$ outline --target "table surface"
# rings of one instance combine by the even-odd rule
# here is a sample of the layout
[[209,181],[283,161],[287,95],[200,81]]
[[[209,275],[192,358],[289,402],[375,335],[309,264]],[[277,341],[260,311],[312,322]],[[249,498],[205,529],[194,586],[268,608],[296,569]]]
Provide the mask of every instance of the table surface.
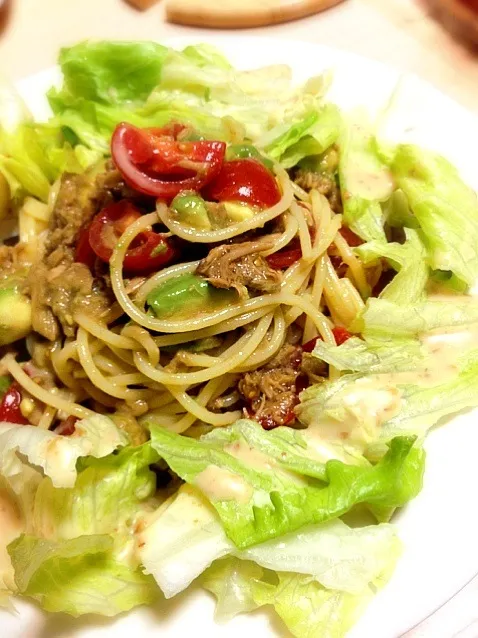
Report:
[[[422,76],[469,109],[478,113],[478,55],[465,47],[442,28],[435,16],[434,6],[437,0],[348,0],[341,5],[322,14],[287,24],[242,31],[247,35],[290,38],[334,46],[370,57]],[[165,23],[163,8],[160,3],[142,14],[119,0],[14,0],[13,12],[9,25],[0,39],[0,71],[14,79],[27,76],[55,63],[58,48],[86,38],[143,39],[156,39],[202,33],[209,35],[211,31],[177,26]],[[478,634],[478,615],[476,602],[478,594],[478,580],[474,580],[458,595],[432,617],[407,634],[407,638],[476,638]]]

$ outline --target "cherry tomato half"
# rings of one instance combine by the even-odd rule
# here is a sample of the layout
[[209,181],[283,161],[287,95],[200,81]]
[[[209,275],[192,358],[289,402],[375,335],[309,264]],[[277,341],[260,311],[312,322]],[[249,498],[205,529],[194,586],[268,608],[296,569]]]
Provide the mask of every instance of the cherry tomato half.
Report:
[[[336,344],[337,346],[342,345],[346,341],[352,337],[351,333],[343,327],[337,326],[332,329],[332,332],[335,338]],[[302,348],[303,352],[309,353],[313,352],[314,349],[317,342],[322,337],[317,337],[303,344]]]
[[14,381],[7,390],[0,403],[0,421],[3,421],[23,425],[28,424],[28,420],[22,414],[20,407],[22,400],[21,388],[18,383]]
[[97,256],[90,244],[89,237],[89,225],[80,231],[79,238],[76,246],[75,257],[75,261],[81,263],[85,265],[91,270],[94,268]]
[[270,267],[279,270],[286,269],[298,261],[302,258],[302,253],[299,240],[293,239],[286,247],[281,250],[266,257],[266,259]]
[[[141,216],[141,212],[130,202],[125,199],[104,208],[94,218],[89,228],[88,236],[91,247],[97,256],[104,262],[108,262],[119,239],[128,227]],[[132,273],[144,272],[158,269],[169,263],[177,255],[173,246],[163,234],[159,234],[152,231],[142,231],[135,239],[134,243],[128,250],[125,256],[123,264],[125,270]]]
[[185,127],[172,124],[164,129],[141,129],[126,123],[121,123],[116,128],[112,136],[111,149],[113,159],[118,169],[129,186],[143,194],[171,201],[179,192],[189,190],[198,191],[213,180],[219,173],[223,164],[226,148],[225,143],[216,141],[178,141],[177,137]]
[[361,245],[365,242],[350,229],[347,227],[342,226],[339,231],[343,238],[347,241],[348,245],[352,247],[356,247]]
[[222,169],[216,178],[205,191],[206,198],[217,202],[232,201],[240,201],[262,208],[269,208],[280,202],[281,194],[277,183],[271,172],[259,161],[255,159],[248,158],[229,161],[224,163]]
[[58,434],[65,436],[71,436],[75,431],[75,427],[77,420],[78,422],[78,417],[70,415],[57,426],[54,431]]

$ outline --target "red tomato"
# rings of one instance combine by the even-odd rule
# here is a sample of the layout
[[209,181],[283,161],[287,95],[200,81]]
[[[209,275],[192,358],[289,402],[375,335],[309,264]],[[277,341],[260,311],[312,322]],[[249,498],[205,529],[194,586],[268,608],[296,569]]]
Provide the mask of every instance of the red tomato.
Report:
[[[282,424],[278,423],[273,419],[271,415],[266,414],[264,415],[254,416],[253,418],[257,420],[264,430],[268,430],[275,429],[281,425],[285,426],[290,425],[295,421],[296,417],[295,413],[293,409],[288,409],[283,418]],[[299,402],[298,396],[296,404],[300,403]]]
[[[130,202],[125,199],[106,207],[95,216],[89,228],[88,236],[91,247],[97,256],[104,262],[108,262],[119,239],[128,227],[141,216],[140,211]],[[158,269],[170,262],[176,256],[176,251],[165,236],[151,231],[144,231],[135,238],[136,245],[131,246],[126,253],[123,264],[125,270],[134,273],[143,272]]]
[[342,327],[336,327],[332,329],[336,342],[338,346],[343,344],[345,342],[352,337],[352,334],[348,332],[349,331]]
[[187,190],[197,191],[212,181],[220,172],[224,159],[226,147],[225,143],[216,141],[178,141],[177,137],[185,127],[176,123],[162,129],[141,129],[126,123],[121,123],[116,128],[112,136],[111,149],[113,160],[129,186],[143,194],[171,201],[179,192]]
[[207,199],[220,202],[229,201],[241,201],[251,205],[263,208],[269,208],[280,202],[281,194],[275,178],[263,164],[255,159],[248,158],[234,160],[224,163],[221,171],[214,181],[209,185],[205,192]]
[[364,242],[360,237],[347,227],[341,227],[339,231],[342,236],[347,242],[349,246],[354,247],[362,245]]
[[87,227],[81,230],[76,248],[75,257],[75,261],[81,263],[85,265],[91,270],[93,269],[96,261],[97,256],[90,244],[89,237],[89,225]]
[[[339,346],[352,337],[352,334],[348,332],[345,328],[336,326],[332,330],[333,334],[337,345]],[[309,341],[302,346],[302,350],[307,353],[311,353],[314,349],[317,342],[321,337],[319,336]]]
[[78,418],[70,415],[55,428],[55,433],[65,436],[71,436],[75,431],[75,426]]
[[14,381],[10,386],[4,395],[0,404],[0,421],[4,421],[17,424],[28,424],[28,420],[22,414],[20,407],[22,400],[21,388],[18,383]]
[[266,259],[270,267],[279,270],[286,269],[298,261],[302,258],[302,252],[300,246],[300,242],[294,239],[283,249],[273,254],[266,257]]

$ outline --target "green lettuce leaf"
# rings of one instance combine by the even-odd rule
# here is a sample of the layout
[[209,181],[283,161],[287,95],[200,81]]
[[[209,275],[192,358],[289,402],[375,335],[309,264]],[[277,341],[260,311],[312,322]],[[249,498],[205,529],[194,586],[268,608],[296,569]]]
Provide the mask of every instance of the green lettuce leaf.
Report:
[[[38,600],[44,608],[50,611],[62,611],[76,616],[88,613],[115,615],[137,605],[149,602],[155,597],[154,581],[141,572],[135,550],[136,522],[158,506],[159,500],[155,498],[157,478],[148,467],[159,459],[148,443],[134,448],[129,447],[100,459],[89,457],[78,460],[78,476],[73,488],[56,488],[49,477],[42,478],[39,473],[28,467],[24,468],[36,474],[36,480],[23,486],[24,491],[15,495],[9,494],[9,506],[23,510],[23,525],[5,543],[12,541],[8,547],[14,578],[5,566],[2,579],[10,588]],[[104,603],[103,596],[108,598],[108,603]]]
[[[77,422],[74,435],[67,437],[32,426],[24,426],[20,428],[10,423],[0,423],[0,474],[7,478],[22,474],[26,458],[30,466],[42,469],[45,475],[50,477],[55,487],[70,487],[74,485],[77,475],[76,464],[79,457],[92,456],[100,458],[106,456],[117,448],[126,444],[128,440],[124,433],[107,416],[96,415]],[[21,459],[17,453],[22,454]]]
[[364,244],[354,250],[365,264],[372,262],[380,258],[386,258],[389,263],[398,273],[380,294],[380,298],[400,304],[412,304],[424,299],[425,293],[425,288],[429,277],[430,271],[426,261],[427,255],[419,234],[416,230],[405,228],[406,240],[404,244],[375,240]]
[[369,298],[362,314],[356,319],[351,327],[352,331],[364,334],[368,337],[380,339],[405,339],[425,333],[438,328],[467,326],[478,322],[478,305],[473,298],[461,296],[446,301],[430,300],[404,305],[386,299],[374,298]]
[[272,605],[291,633],[297,638],[342,638],[356,622],[376,592],[371,587],[359,595],[338,591],[326,589],[316,582],[311,582],[309,578],[290,573],[278,573],[277,578],[278,583],[252,580],[253,598],[258,605]]
[[[156,43],[86,42],[63,50],[59,60],[65,80],[61,90],[52,89],[49,94],[49,101],[55,116],[55,125],[62,127],[88,147],[97,151],[108,152],[110,134],[118,122],[127,121],[138,126],[161,126],[175,120],[191,125],[204,136],[228,141],[237,139],[238,134],[252,140],[272,133],[269,142],[285,132],[282,122],[300,123],[308,114],[317,109],[326,83],[316,79],[299,88],[293,88],[291,71],[287,66],[280,65],[244,72],[233,69],[224,57],[210,45],[189,46],[181,52],[166,48]],[[316,130],[317,141],[324,143],[334,135],[324,133],[331,125],[325,126]]]
[[169,432],[157,426],[151,426],[151,444],[172,469],[186,482],[198,486],[218,512],[227,535],[238,548],[242,549],[295,530],[308,524],[323,522],[340,516],[359,503],[374,503],[390,507],[401,506],[416,495],[421,488],[424,454],[421,449],[413,447],[414,439],[398,438],[391,442],[389,451],[377,465],[372,467],[351,466],[335,460],[326,463],[326,484],[313,479],[307,480],[284,471],[271,472],[269,468],[255,467],[248,465],[209,441],[195,440]]
[[139,553],[146,572],[153,575],[166,597],[170,598],[183,590],[215,560],[230,555],[253,561],[260,566],[277,571],[292,571],[313,577],[329,588],[336,588],[354,592],[360,591],[371,581],[388,572],[391,555],[399,555],[399,542],[392,527],[388,525],[378,525],[352,529],[338,519],[317,525],[311,525],[294,532],[241,551],[227,538],[217,513],[197,489],[187,485],[182,487],[174,498],[156,513],[153,520],[149,520],[138,538]]
[[[346,374],[336,381],[310,387],[301,394],[301,402],[298,408],[298,416],[303,424],[316,427],[326,439],[340,436],[341,431],[348,433],[345,445],[361,443],[360,449],[364,450],[378,442],[382,443],[397,436],[412,435],[421,437],[443,417],[452,415],[464,409],[478,405],[478,354],[473,352],[458,359],[458,368],[456,374],[446,381],[431,383],[427,380],[414,384],[405,378],[401,383],[399,374],[394,382],[388,377],[379,375],[369,377],[358,374]],[[423,364],[426,370],[426,358]]]
[[283,133],[267,145],[264,149],[271,158],[280,162],[285,169],[295,166],[303,157],[319,155],[328,149],[337,139],[340,133],[341,121],[340,113],[336,106],[327,104],[309,113],[300,121],[292,125]]
[[410,209],[407,197],[402,190],[398,189],[392,193],[390,197],[382,206],[386,223],[393,228],[405,228],[420,229],[420,224]]
[[[251,611],[263,605],[272,605],[292,634],[298,638],[343,638],[359,617],[374,595],[377,585],[382,585],[384,581],[368,584],[361,592],[354,594],[326,588],[306,577],[296,574],[284,572],[277,574],[268,570],[263,570],[253,563],[232,558],[216,561],[206,573],[202,580],[204,587],[213,593],[217,600],[216,617],[218,621],[227,621],[239,613]],[[396,561],[396,555],[390,555],[389,560],[391,566]]]
[[264,573],[263,569],[255,563],[234,558],[216,561],[206,572],[201,580],[204,587],[216,597],[216,603],[215,618],[217,622],[224,623],[229,621],[238,614],[253,611],[261,605],[254,599],[252,583],[261,579]]
[[27,532],[53,540],[65,540],[88,534],[103,534],[112,533],[117,537],[128,532],[128,525],[134,517],[142,508],[144,502],[156,493],[156,475],[149,469],[150,465],[158,460],[158,456],[147,443],[137,448],[126,448],[117,454],[100,459],[90,458],[82,462],[74,488],[54,488],[51,478],[46,477],[41,481],[36,492],[32,510],[27,523]]
[[119,41],[97,42],[86,41],[60,51],[59,61],[64,79],[63,93],[69,97],[77,97],[107,103],[116,103],[129,101],[140,102],[147,98],[155,86],[159,83],[164,60],[169,49],[155,42],[123,42]]
[[382,426],[381,439],[386,440],[397,435],[411,433],[422,436],[442,418],[455,414],[466,408],[478,406],[478,351],[463,356],[459,361],[459,369],[455,377],[448,381],[427,387],[409,384],[400,385],[401,397],[401,410]]
[[132,569],[116,560],[112,552],[113,542],[111,536],[99,535],[83,536],[65,541],[56,542],[25,535],[23,535],[10,544],[8,548],[15,571],[15,580],[19,593],[37,600],[45,610],[53,612],[63,612],[75,616],[92,613],[107,616],[114,616],[138,605],[152,603],[157,597],[157,591],[153,579],[141,573],[140,569]]
[[304,476],[326,480],[326,462],[332,459],[336,459],[348,463],[360,463],[360,459],[351,456],[338,446],[329,446],[313,447],[308,444],[303,432],[287,427],[276,428],[272,431],[266,431],[254,420],[241,419],[232,426],[225,428],[218,428],[203,436],[201,440],[223,447],[228,452],[235,456],[247,455],[251,451],[257,462],[262,462],[266,469],[271,462],[280,468]]
[[14,88],[8,83],[0,80],[0,170],[8,180],[13,199],[18,201],[26,194],[32,195],[43,201],[47,201],[51,183],[64,171],[80,172],[100,157],[82,145],[74,149],[64,136],[61,128],[53,123],[43,124],[34,123],[24,103]]
[[424,355],[419,341],[410,339],[368,340],[352,337],[339,346],[333,346],[318,340],[312,354],[340,371],[359,372],[366,374],[372,374],[410,370],[414,370]]
[[457,277],[469,285],[473,285],[478,277],[478,203],[476,195],[461,179],[456,169],[443,157],[412,145],[399,145],[396,150],[391,166],[393,176],[398,186],[408,198],[409,205],[420,225],[428,252],[430,265],[433,269],[453,272]]
[[383,225],[383,213],[380,203],[387,200],[393,191],[393,184],[388,167],[383,163],[378,154],[374,138],[365,119],[360,113],[344,123],[339,141],[339,146],[341,150],[339,168],[340,185],[342,194],[344,223],[363,239],[367,241],[375,240],[386,241]]

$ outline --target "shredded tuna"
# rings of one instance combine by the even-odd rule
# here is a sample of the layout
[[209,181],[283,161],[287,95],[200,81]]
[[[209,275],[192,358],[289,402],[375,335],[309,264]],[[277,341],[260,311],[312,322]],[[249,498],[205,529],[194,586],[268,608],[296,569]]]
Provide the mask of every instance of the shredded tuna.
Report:
[[266,260],[260,253],[273,248],[280,235],[270,235],[253,241],[219,246],[211,250],[206,258],[201,261],[197,269],[196,273],[206,278],[213,285],[218,288],[235,288],[239,293],[241,297],[247,297],[248,289],[259,292],[276,292],[280,287],[282,279],[281,273],[269,266]]
[[251,410],[253,416],[266,429],[271,429],[278,426],[292,424],[295,420],[294,408],[298,403],[298,396],[296,388],[296,381],[299,375],[302,356],[301,347],[285,344],[274,359],[257,371],[245,373],[239,383],[238,388]]

